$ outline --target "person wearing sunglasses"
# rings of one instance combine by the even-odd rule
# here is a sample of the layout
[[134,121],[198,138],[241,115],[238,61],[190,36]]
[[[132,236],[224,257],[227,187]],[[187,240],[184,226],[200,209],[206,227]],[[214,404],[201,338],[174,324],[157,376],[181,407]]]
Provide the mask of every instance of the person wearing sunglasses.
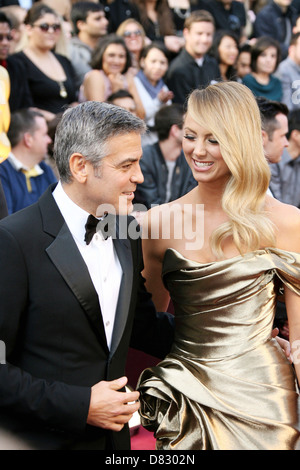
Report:
[[12,27],[11,21],[6,14],[0,11],[0,65],[6,69],[8,73],[10,81],[10,90],[9,103],[10,111],[13,112],[21,108],[26,108],[32,106],[33,102],[31,96],[27,82],[23,78],[25,73],[23,64],[13,58],[10,54],[10,46],[13,40]]
[[27,45],[19,52],[13,55],[25,66],[25,74],[22,80],[27,80],[33,101],[33,105],[41,111],[48,122],[54,119],[56,114],[62,112],[66,105],[70,105],[75,102],[77,98],[74,69],[69,59],[65,56],[54,51],[63,35],[62,31],[62,27],[59,16],[56,11],[44,4],[37,3],[28,11],[24,21],[26,26],[27,38]]
[[136,73],[140,69],[139,63],[141,52],[144,47],[150,43],[150,39],[146,37],[145,31],[142,25],[136,20],[132,18],[129,18],[121,23],[116,32],[117,35],[121,36],[124,40],[127,47],[131,55],[132,67]]

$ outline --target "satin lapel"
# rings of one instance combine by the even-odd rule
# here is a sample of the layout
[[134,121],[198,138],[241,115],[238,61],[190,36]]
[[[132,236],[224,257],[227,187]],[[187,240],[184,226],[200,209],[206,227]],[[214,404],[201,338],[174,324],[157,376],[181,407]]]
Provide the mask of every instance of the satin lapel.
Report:
[[90,320],[93,328],[104,348],[108,351],[106,339],[98,297],[95,290],[86,265],[66,224],[64,223],[53,242],[46,250],[51,260],[57,268],[64,279],[80,303]]
[[118,239],[114,239],[114,247],[118,256],[123,272],[117,306],[112,341],[110,355],[111,357],[116,350],[123,334],[126,325],[131,297],[133,274],[133,264],[130,243],[128,239]]

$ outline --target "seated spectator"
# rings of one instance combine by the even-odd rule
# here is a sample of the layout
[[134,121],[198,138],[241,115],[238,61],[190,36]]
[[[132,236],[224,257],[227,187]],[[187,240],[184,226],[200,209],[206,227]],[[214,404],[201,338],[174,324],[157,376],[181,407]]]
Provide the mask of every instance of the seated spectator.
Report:
[[99,39],[103,37],[107,34],[108,24],[108,20],[106,19],[103,5],[99,3],[82,1],[73,3],[70,16],[72,22],[74,35],[69,42],[70,52],[70,57],[75,73],[75,82],[78,89],[81,85],[85,75],[91,68],[90,63],[93,51],[98,43]]
[[127,89],[134,98],[137,109],[137,115],[143,119],[145,115],[145,112],[134,82],[134,75],[130,73],[131,61],[130,53],[122,37],[112,34],[101,39],[93,53],[91,63],[92,70],[86,74],[83,82],[82,89],[81,100],[95,101],[99,101],[103,102],[107,100],[108,96],[121,89]]
[[168,54],[163,44],[154,42],[144,48],[141,54],[140,63],[140,70],[134,78],[137,90],[145,110],[145,120],[148,128],[148,132],[142,136],[142,144],[144,145],[156,142],[157,140],[157,133],[150,130],[154,124],[154,118],[157,111],[165,104],[171,104],[173,96],[173,92],[169,90],[164,81],[164,77],[168,68]]
[[239,53],[239,43],[237,38],[235,34],[229,31],[220,30],[216,32],[214,38],[212,47],[208,53],[217,60],[219,67],[221,75],[222,80],[236,80],[237,76],[237,72],[235,67],[236,63]]
[[140,21],[145,31],[147,37],[152,41],[162,41],[168,50],[176,55],[184,45],[184,41],[183,38],[176,35],[176,29],[173,20],[172,13],[167,0],[133,0],[133,3],[139,8]]
[[242,80],[245,76],[246,75],[251,73],[251,46],[249,43],[245,43],[239,46],[239,54],[236,62],[236,66],[237,80],[241,82]]
[[9,105],[12,112],[18,109],[33,106],[33,102],[28,84],[26,80],[24,80],[25,73],[25,69],[22,63],[15,59],[13,55],[10,55],[10,44],[13,39],[11,22],[7,15],[0,10],[0,64],[7,69],[10,81],[10,88]]
[[46,157],[48,145],[51,141],[49,135],[46,121],[42,114],[29,109],[17,111],[11,115],[11,123],[8,132],[8,137],[11,143],[11,152],[6,160],[0,164],[0,177],[5,195],[9,214],[13,213],[37,201],[50,184],[56,182],[56,178],[51,168],[43,161]]
[[250,88],[254,95],[264,97],[270,100],[277,101],[281,101],[282,97],[282,86],[280,81],[274,74],[280,62],[280,45],[277,41],[269,37],[260,37],[252,47],[251,52],[251,73],[247,75],[243,78],[243,83],[249,88]]
[[132,67],[134,68],[134,73],[137,73],[140,67],[139,64],[141,52],[142,50],[150,41],[146,36],[144,29],[140,23],[134,19],[126,19],[123,23],[121,23],[116,32],[117,35],[122,36],[124,40],[127,47],[130,52],[131,56]]
[[259,11],[254,22],[253,35],[256,39],[262,36],[267,36],[271,37],[279,42],[281,49],[281,55],[283,59],[287,57],[289,46],[292,34],[292,30],[295,24],[298,15],[291,5],[292,0],[271,0],[266,6]]
[[158,142],[143,147],[143,157],[140,162],[141,168],[144,178],[144,183],[138,184],[135,196],[135,203],[144,204],[148,209],[153,205],[162,204],[176,199],[182,196],[194,188],[197,184],[188,165],[182,152],[183,124],[183,109],[181,105],[175,104],[162,107],[157,113],[155,117],[155,126],[158,136]]
[[271,171],[272,175],[270,185],[271,190],[274,196],[275,197],[284,203],[293,205],[300,208],[300,109],[289,112],[288,121],[288,127],[289,129],[287,134],[288,146],[284,149],[281,160],[277,163],[271,165]]
[[136,115],[136,105],[132,95],[126,90],[121,89],[116,92],[112,94],[107,98],[107,102],[123,108],[135,115]]
[[4,13],[11,22],[12,32],[11,30],[13,39],[10,43],[10,49],[9,53],[11,54],[15,52],[18,47],[24,32],[25,28],[24,20],[27,12],[26,9],[17,4],[13,4],[0,8],[0,12]]
[[239,39],[244,38],[244,29],[246,25],[246,10],[244,5],[242,1],[226,0],[205,0],[205,8],[214,16],[216,30],[229,30],[236,34]]
[[66,106],[74,103],[77,99],[76,89],[74,79],[74,70],[71,63],[67,57],[53,51],[62,33],[62,28],[60,19],[55,11],[49,7],[38,2],[28,11],[24,21],[27,28],[28,43],[21,52],[11,55],[23,64],[25,70],[22,79],[28,83],[31,94],[33,105],[43,113],[47,121],[54,119],[56,114],[61,112]]
[[166,83],[169,88],[174,94],[173,102],[176,103],[184,104],[189,94],[196,88],[204,87],[208,85],[213,81],[221,79],[220,72],[217,61],[207,54],[212,45],[215,30],[214,25],[214,20],[211,14],[205,10],[193,11],[185,21],[183,33],[185,41],[185,46],[181,51],[176,58],[171,61],[166,77]]
[[283,92],[282,101],[284,103],[288,106],[289,110],[300,109],[300,31],[299,33],[294,34],[291,41],[288,53],[288,57],[280,63],[277,70],[274,75],[280,80],[282,87]]
[[260,111],[262,122],[262,134],[265,156],[271,168],[273,164],[278,163],[281,159],[284,149],[288,146],[288,142],[286,136],[288,132],[288,117],[289,111],[285,104],[275,101],[269,100],[263,97],[259,97],[256,99]]

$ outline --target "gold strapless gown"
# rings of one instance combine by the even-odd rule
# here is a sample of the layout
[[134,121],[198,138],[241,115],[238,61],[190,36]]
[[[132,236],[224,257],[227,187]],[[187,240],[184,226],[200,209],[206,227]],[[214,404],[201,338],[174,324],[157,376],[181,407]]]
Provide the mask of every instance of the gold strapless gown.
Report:
[[147,369],[141,374],[138,386],[141,393],[141,419],[143,427],[155,432],[157,450],[284,450],[295,449],[299,440],[298,417],[298,396],[294,371],[277,342],[271,335],[279,283],[282,283],[300,295],[300,254],[269,248],[256,251],[227,260],[203,264],[186,259],[173,249],[167,249],[163,266],[163,279],[173,301],[176,321],[175,341],[171,352],[158,366]]

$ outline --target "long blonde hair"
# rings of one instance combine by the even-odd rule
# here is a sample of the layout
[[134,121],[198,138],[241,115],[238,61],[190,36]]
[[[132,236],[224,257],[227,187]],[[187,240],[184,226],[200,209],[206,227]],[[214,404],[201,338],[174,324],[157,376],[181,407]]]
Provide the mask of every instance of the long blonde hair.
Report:
[[231,236],[240,253],[260,248],[263,240],[270,245],[274,244],[274,233],[273,226],[265,211],[265,198],[270,178],[270,170],[263,150],[260,112],[252,92],[245,86],[236,82],[221,82],[200,90],[194,90],[188,99],[188,113],[197,123],[211,132],[219,143],[222,156],[229,169],[231,174],[224,190],[222,201],[223,210],[229,216],[229,221],[218,227],[211,236],[211,248],[218,257],[222,254],[222,241]]

